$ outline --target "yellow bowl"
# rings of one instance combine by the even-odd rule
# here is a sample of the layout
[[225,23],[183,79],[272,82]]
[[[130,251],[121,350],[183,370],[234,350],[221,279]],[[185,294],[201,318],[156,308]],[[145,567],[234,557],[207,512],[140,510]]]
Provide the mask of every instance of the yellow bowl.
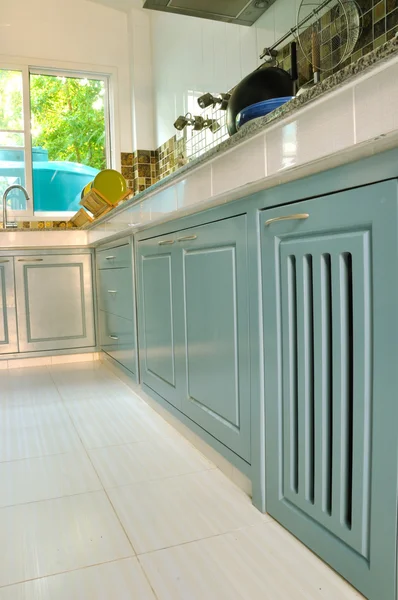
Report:
[[106,169],[97,174],[93,183],[93,187],[103,195],[107,200],[113,204],[117,203],[126,193],[127,189],[126,179],[117,171],[112,169]]

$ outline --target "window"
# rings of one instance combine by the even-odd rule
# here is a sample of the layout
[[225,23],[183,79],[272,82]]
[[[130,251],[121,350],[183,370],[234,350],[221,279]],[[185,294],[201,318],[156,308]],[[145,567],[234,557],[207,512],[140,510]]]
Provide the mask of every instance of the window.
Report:
[[13,190],[8,197],[8,208],[16,215],[38,214],[43,215],[72,214],[78,210],[81,192],[84,186],[92,180],[99,171],[109,166],[111,161],[109,123],[109,92],[108,77],[68,72],[0,68],[0,183],[1,203],[5,188],[15,183],[26,187],[33,202],[26,202],[24,195],[18,190]]

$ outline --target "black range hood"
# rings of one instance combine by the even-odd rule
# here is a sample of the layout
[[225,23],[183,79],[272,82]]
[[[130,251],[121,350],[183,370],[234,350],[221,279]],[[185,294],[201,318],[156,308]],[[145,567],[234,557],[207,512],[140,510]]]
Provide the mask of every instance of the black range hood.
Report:
[[255,23],[260,16],[273,4],[275,0],[174,0],[146,0],[144,4],[144,8],[162,11],[172,13],[215,20],[242,25],[250,26]]

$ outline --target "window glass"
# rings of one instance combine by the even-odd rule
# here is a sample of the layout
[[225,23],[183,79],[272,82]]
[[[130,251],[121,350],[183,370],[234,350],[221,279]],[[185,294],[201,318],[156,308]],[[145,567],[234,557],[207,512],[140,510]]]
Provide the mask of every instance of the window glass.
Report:
[[35,211],[77,211],[80,207],[79,202],[82,188],[93,179],[98,172],[107,167],[107,82],[99,79],[41,74],[30,74],[31,129],[32,141],[33,186]]

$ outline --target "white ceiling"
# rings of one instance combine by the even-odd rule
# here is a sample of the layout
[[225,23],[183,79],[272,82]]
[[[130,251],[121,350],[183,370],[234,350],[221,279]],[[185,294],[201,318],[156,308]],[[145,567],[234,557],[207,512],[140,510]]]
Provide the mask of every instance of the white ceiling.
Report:
[[133,8],[142,8],[145,0],[89,0],[89,1],[104,5],[117,10],[125,12],[129,12]]

